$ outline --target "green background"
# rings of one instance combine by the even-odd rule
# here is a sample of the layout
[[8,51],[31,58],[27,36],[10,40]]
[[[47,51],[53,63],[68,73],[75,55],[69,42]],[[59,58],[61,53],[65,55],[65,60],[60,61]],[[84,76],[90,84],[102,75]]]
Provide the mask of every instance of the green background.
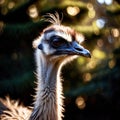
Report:
[[35,65],[34,54],[34,50],[32,46],[32,41],[37,38],[42,31],[48,24],[41,20],[43,15],[47,13],[54,13],[57,11],[63,19],[62,21],[63,25],[69,26],[84,35],[85,41],[81,44],[90,51],[92,56],[91,59],[82,57],[80,57],[76,60],[64,66],[62,70],[62,77],[64,80],[63,84],[64,90],[64,94],[66,98],[64,101],[65,105],[64,120],[116,120],[118,116],[119,120],[120,118],[119,114],[120,110],[120,13],[120,0],[103,0],[103,3],[98,2],[101,0],[45,0],[1,0],[0,3],[0,97],[10,96],[11,100],[12,99],[18,100],[26,106],[32,105],[33,100],[33,96],[35,92],[34,88],[36,87],[35,83],[36,79],[34,72],[36,71]]

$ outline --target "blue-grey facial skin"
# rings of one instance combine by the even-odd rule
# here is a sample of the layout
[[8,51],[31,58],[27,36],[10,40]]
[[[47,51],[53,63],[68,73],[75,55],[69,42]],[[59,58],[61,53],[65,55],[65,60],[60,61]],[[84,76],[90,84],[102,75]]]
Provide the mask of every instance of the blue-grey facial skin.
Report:
[[62,38],[57,36],[53,36],[51,41],[50,42],[51,46],[55,49],[57,50],[53,53],[56,55],[64,54],[73,55],[79,55],[87,57],[91,57],[90,52],[79,44],[78,42],[74,40],[75,41],[69,42],[68,42]]

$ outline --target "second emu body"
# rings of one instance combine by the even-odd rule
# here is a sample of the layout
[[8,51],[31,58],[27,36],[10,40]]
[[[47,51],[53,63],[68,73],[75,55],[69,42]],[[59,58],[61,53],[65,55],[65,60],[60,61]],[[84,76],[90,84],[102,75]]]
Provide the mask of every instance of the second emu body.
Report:
[[[84,48],[79,44],[81,41],[81,37],[79,37],[79,34],[72,29],[68,27],[61,25],[58,14],[52,15],[54,14],[49,14],[49,16],[48,21],[52,23],[52,25],[44,29],[40,36],[33,43],[34,48],[35,46],[35,56],[37,71],[37,79],[38,79],[34,106],[31,114],[27,115],[28,118],[21,117],[21,119],[18,119],[17,116],[14,116],[14,111],[10,110],[13,109],[14,108],[11,108],[4,103],[3,103],[9,110],[5,110],[1,116],[1,120],[12,120],[12,118],[16,119],[17,120],[28,120],[26,119],[33,120],[62,120],[63,104],[62,85],[60,77],[60,71],[63,65],[69,61],[70,61],[79,56],[91,57],[90,56],[90,52]],[[28,112],[24,113],[25,114]]]

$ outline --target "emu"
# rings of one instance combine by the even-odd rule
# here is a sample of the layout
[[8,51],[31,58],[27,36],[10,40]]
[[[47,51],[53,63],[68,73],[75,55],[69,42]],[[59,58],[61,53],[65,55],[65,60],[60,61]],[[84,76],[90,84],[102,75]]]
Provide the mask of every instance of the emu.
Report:
[[72,60],[80,56],[90,57],[90,52],[86,49],[80,45],[80,44],[82,40],[80,35],[72,29],[70,27],[64,26],[61,23],[58,13],[54,13],[56,14],[48,14],[47,17],[49,18],[45,19],[51,23],[50,27],[45,28],[38,38],[33,42],[33,46],[35,49],[35,57],[37,70],[37,84],[35,100],[33,109],[31,110],[27,108],[19,106],[17,102],[10,101],[10,98],[5,101],[1,99],[0,101],[5,108],[4,109],[1,113],[0,118],[3,120],[14,120],[12,119],[19,120],[62,120],[64,108],[63,105],[63,98],[62,85],[62,81],[60,78],[60,72],[63,65]]

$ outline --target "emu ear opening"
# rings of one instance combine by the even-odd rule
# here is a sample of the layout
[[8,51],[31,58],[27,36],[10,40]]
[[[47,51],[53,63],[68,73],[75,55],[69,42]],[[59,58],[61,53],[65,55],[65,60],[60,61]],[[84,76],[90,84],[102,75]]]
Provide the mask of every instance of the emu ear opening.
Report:
[[41,44],[39,44],[38,47],[40,50],[43,50],[43,45]]

